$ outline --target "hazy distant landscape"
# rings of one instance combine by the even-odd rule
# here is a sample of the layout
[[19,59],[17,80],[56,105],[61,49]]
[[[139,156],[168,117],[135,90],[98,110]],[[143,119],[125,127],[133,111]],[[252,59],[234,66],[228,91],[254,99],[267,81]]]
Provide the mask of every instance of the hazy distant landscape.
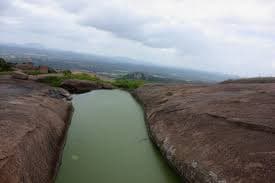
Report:
[[56,69],[69,70],[77,70],[93,72],[101,75],[113,78],[119,78],[124,76],[130,73],[137,72],[141,72],[152,77],[154,76],[154,81],[161,80],[159,81],[182,82],[219,82],[224,80],[237,78],[236,76],[217,73],[212,73],[208,72],[189,69],[181,69],[169,67],[163,67],[154,65],[146,64],[140,64],[143,62],[128,58],[108,57],[97,55],[87,54],[83,54],[72,52],[66,51],[62,51],[50,49],[44,49],[37,46],[23,45],[10,45],[0,44],[0,57],[2,57],[9,62],[14,62],[18,63],[27,62],[32,62],[38,65],[47,65]]

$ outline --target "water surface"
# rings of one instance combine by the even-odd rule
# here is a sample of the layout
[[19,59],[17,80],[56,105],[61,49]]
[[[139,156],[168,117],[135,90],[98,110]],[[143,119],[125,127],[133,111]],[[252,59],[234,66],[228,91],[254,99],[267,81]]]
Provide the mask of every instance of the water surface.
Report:
[[143,112],[141,108],[128,92],[117,90],[99,90],[85,94],[74,96],[73,103],[75,109],[63,156],[63,162],[56,182],[59,183],[148,183],[175,183],[180,182],[177,176],[171,170],[153,146],[148,138],[143,116]]

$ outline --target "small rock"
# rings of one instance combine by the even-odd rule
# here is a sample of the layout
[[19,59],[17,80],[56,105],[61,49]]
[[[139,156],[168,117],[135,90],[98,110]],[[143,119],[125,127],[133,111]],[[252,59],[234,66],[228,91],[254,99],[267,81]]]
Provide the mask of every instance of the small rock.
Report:
[[49,92],[49,96],[55,98],[59,99],[63,99],[63,98],[67,100],[72,100],[72,98],[69,92],[61,88],[57,89],[49,89],[48,94]]

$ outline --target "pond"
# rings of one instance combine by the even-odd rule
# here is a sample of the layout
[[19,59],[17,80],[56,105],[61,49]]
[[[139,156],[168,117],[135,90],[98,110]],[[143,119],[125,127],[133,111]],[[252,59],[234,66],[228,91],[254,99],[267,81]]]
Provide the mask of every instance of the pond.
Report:
[[56,182],[59,183],[153,183],[176,183],[181,181],[179,179],[166,163],[160,154],[155,148],[149,139],[145,125],[142,108],[129,93],[119,90],[98,90],[88,93],[74,96],[73,103],[75,109],[64,152],[61,168]]

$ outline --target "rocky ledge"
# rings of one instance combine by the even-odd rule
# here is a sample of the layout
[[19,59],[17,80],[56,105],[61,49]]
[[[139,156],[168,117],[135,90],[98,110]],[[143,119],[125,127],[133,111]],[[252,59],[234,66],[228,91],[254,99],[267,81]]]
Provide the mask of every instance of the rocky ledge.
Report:
[[210,183],[234,183],[238,182],[247,183],[268,183],[275,182],[275,90],[275,83],[271,84],[222,84],[209,86],[181,85],[148,85],[136,90],[134,94],[144,106],[148,129],[152,139],[159,148],[168,161],[187,182],[192,182],[199,183],[203,182]]
[[96,81],[89,81],[73,79],[69,79],[62,82],[61,87],[67,90],[71,93],[78,94],[88,92],[93,90],[102,89],[114,89],[114,88],[111,84],[107,83],[100,83]]
[[8,76],[2,76],[0,79],[0,183],[45,183],[54,182],[55,177],[58,169],[67,130],[70,121],[72,110],[72,105],[68,100],[70,95],[65,90],[52,88],[43,84],[25,80],[19,80],[13,79]]

